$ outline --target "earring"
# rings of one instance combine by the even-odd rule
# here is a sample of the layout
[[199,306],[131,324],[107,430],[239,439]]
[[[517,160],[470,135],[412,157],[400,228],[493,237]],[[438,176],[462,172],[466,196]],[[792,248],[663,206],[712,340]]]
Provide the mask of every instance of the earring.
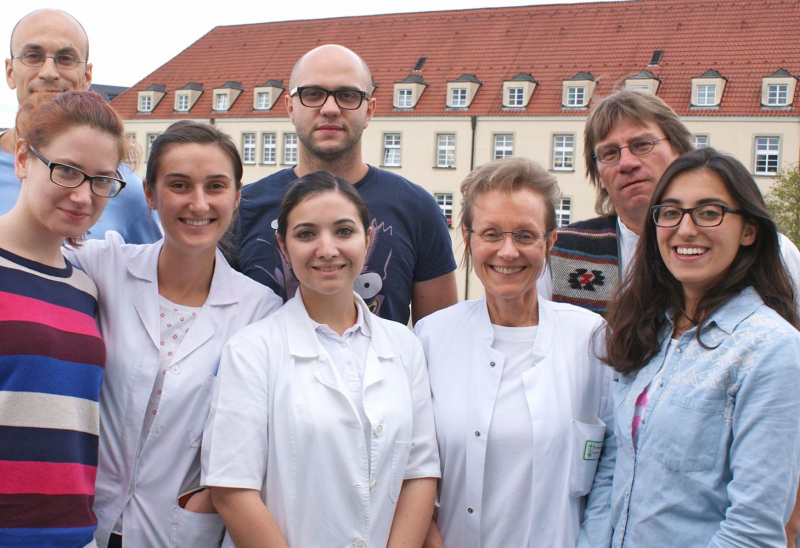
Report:
[[292,267],[291,263],[287,261],[287,265],[288,269],[290,269],[291,271]]

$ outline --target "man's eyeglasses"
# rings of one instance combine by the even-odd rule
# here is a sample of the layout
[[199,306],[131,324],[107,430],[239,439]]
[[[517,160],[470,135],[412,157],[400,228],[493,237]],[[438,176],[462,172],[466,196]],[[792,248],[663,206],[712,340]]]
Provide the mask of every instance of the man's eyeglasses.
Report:
[[69,165],[49,161],[38,152],[33,147],[29,146],[30,151],[50,169],[50,180],[56,185],[67,188],[76,188],[88,180],[90,185],[91,192],[98,196],[105,198],[111,198],[116,196],[127,185],[119,171],[115,172],[118,177],[98,176],[91,176],[79,169]]
[[507,231],[502,231],[495,228],[491,228],[478,232],[468,227],[468,233],[475,234],[477,238],[488,244],[493,245],[499,244],[504,241],[507,234],[511,235],[516,245],[520,247],[529,247],[533,246],[542,247],[545,239],[549,235],[549,231],[541,234],[529,230]]
[[743,214],[742,210],[736,210],[724,205],[718,204],[708,204],[690,208],[682,208],[670,205],[659,205],[651,207],[654,222],[658,227],[667,228],[672,228],[678,226],[682,221],[684,215],[689,214],[695,225],[699,227],[715,227],[721,225],[724,219],[725,213]]
[[670,138],[663,138],[661,139],[641,139],[634,141],[628,145],[620,147],[606,147],[598,150],[593,157],[599,162],[609,164],[618,162],[621,156],[621,149],[628,148],[633,155],[638,156],[642,156],[651,152],[657,143],[666,140]]
[[301,103],[305,106],[311,108],[321,108],[326,102],[329,96],[333,95],[335,101],[339,108],[346,110],[355,110],[359,108],[366,97],[366,92],[361,90],[351,89],[327,90],[323,88],[311,86],[301,86],[295,88],[291,91],[290,96],[298,95]]
[[73,55],[69,54],[59,54],[52,56],[45,55],[39,52],[31,51],[19,56],[13,57],[20,60],[25,66],[36,68],[43,66],[48,58],[53,59],[55,66],[59,69],[69,70],[74,69],[81,63],[86,63],[86,61],[82,61]]

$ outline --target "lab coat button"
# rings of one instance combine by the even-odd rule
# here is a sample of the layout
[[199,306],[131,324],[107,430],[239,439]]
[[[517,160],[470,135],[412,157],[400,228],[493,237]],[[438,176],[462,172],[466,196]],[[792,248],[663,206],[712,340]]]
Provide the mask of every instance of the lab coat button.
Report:
[[479,436],[481,435],[479,431],[475,431],[474,435],[477,437],[481,437]]
[[491,366],[489,367],[495,367],[495,365],[496,365],[494,361],[490,361],[489,365]]
[[168,369],[175,375],[176,375],[180,374],[181,370],[181,368],[178,364],[174,364]]
[[159,425],[153,428],[153,434],[156,436],[160,436],[163,432],[163,427],[160,425]]
[[373,431],[376,437],[377,436],[381,436],[383,432],[383,428],[382,425],[378,424],[379,425],[376,425]]
[[467,509],[468,514],[472,514],[474,512],[473,508],[469,507]]
[[345,341],[341,341],[340,343],[340,347],[342,348],[346,348],[347,347],[347,343]]
[[367,548],[367,544],[364,540],[360,539],[359,539],[354,542],[353,547],[356,548]]
[[377,483],[377,481],[372,481],[370,484],[370,485],[369,489],[372,490],[374,489]]

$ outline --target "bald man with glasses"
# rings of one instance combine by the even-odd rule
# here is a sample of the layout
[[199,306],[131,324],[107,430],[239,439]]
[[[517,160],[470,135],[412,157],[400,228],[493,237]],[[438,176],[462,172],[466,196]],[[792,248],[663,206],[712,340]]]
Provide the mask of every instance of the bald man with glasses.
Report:
[[[89,43],[85,30],[75,18],[60,10],[45,9],[35,11],[22,18],[12,30],[9,58],[5,62],[5,73],[8,86],[15,91],[20,106],[37,96],[54,97],[66,91],[88,89],[92,81],[92,64],[88,61]],[[120,166],[121,173],[127,183],[125,188],[108,206],[87,237],[103,239],[107,230],[115,230],[129,243],[151,243],[161,238],[161,232],[155,215],[146,204],[141,179],[125,166]],[[17,128],[13,127],[0,135],[0,215],[11,210],[17,200],[21,184],[14,171],[14,151],[18,135]]]

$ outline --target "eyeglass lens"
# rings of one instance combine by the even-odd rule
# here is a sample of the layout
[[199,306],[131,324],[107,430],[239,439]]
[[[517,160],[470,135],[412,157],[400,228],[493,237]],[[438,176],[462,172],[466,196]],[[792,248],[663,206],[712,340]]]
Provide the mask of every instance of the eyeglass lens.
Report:
[[89,181],[92,192],[101,197],[111,197],[116,195],[122,188],[122,183],[114,178],[100,176],[90,177],[77,169],[69,166],[58,164],[51,164],[51,181],[63,187],[72,188],[79,186],[85,179]]
[[725,210],[723,206],[715,204],[710,204],[688,209],[684,209],[670,206],[654,208],[654,220],[657,226],[668,228],[678,226],[681,222],[684,215],[688,213],[696,225],[702,227],[712,227],[719,226],[724,218]]
[[326,101],[329,95],[333,95],[335,101],[340,108],[351,110],[359,108],[363,99],[363,94],[358,90],[334,90],[332,91],[314,87],[305,87],[300,89],[300,99],[303,105],[313,108],[322,107]]
[[46,59],[51,58],[59,69],[73,69],[77,67],[80,61],[75,56],[67,54],[62,54],[51,56],[46,56],[39,52],[28,52],[18,57],[24,65],[35,68],[40,67],[46,62]]
[[637,156],[645,155],[652,151],[658,141],[642,139],[633,142],[629,145],[624,147],[610,147],[599,150],[597,154],[597,159],[603,163],[612,163],[618,161],[621,156],[621,148],[629,148],[630,152]]

